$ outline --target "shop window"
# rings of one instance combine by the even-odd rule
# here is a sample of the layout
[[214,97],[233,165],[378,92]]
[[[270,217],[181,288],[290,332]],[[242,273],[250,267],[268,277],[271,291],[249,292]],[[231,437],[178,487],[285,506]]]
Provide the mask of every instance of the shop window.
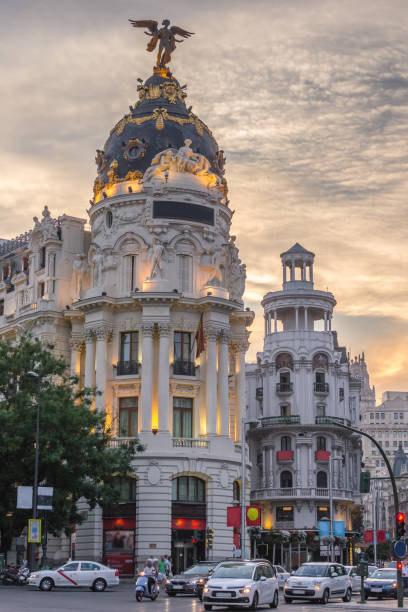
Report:
[[173,397],[173,437],[178,438],[193,438],[193,399],[189,398]]
[[290,451],[291,449],[291,438],[288,436],[283,436],[281,439],[281,451]]
[[179,287],[180,292],[184,292],[191,293],[193,289],[192,275],[193,271],[193,258],[189,255],[177,255],[178,265]]
[[138,397],[126,397],[124,398],[119,398],[119,437],[135,437],[138,433]]
[[276,521],[279,522],[292,522],[294,519],[294,511],[292,506],[277,506],[276,509]]
[[174,331],[174,356],[173,373],[176,375],[180,375],[191,376],[195,375],[195,365],[192,359],[192,334],[189,332]]
[[291,472],[289,471],[283,471],[280,476],[280,487],[283,488],[292,488],[293,486],[293,477]]
[[172,480],[172,502],[205,503],[205,482],[197,477],[189,476],[180,476]]
[[320,521],[326,518],[330,520],[330,514],[329,507],[325,506],[319,506],[321,507],[317,507],[317,521]]
[[319,471],[317,474],[317,478],[316,480],[317,484],[317,488],[327,489],[328,485],[328,480],[327,473],[323,471]]
[[327,449],[326,438],[323,436],[318,436],[317,439],[317,450],[320,451],[326,451]]

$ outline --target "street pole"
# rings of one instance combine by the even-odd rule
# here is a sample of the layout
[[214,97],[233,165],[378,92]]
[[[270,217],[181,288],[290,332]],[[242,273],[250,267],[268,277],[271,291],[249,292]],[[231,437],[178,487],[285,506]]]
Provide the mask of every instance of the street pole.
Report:
[[[331,421],[331,425],[339,427],[366,437],[372,441],[379,451],[384,461],[388,471],[392,486],[393,494],[395,518],[395,523],[396,535],[397,533],[397,523],[396,518],[399,512],[399,501],[395,478],[387,456],[383,449],[374,438],[365,432],[343,424],[336,421]],[[403,608],[403,592],[402,569],[397,569],[397,591],[398,607]]]
[[333,501],[332,478],[332,458],[330,452],[329,463],[329,512],[330,518],[330,544],[331,558],[331,562],[335,562],[334,554],[335,550],[334,549],[333,524]]
[[373,536],[374,556],[374,564],[377,565],[377,489],[375,485],[373,492],[373,521],[374,531]]
[[[34,477],[34,481],[32,502],[33,514],[32,512],[33,519],[38,519],[38,513],[37,507],[38,501],[38,474],[39,452],[40,411],[40,409],[41,378],[36,372],[28,372],[26,375],[37,379],[37,395],[36,418],[35,452]],[[32,543],[30,545],[30,560],[31,570],[34,570],[36,565],[35,560],[35,548],[36,544]]]
[[246,499],[245,501],[246,493],[245,481],[246,465],[246,449],[245,422],[245,418],[243,415],[241,422],[241,535],[241,559],[245,559],[246,547],[245,537],[246,515]]

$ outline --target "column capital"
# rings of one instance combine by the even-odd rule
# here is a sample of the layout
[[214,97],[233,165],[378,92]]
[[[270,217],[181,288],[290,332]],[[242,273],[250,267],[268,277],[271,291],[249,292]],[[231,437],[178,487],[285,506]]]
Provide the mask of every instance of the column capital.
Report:
[[89,328],[85,330],[85,342],[87,343],[91,343],[93,342],[95,338],[95,334],[94,329],[90,328]]
[[143,323],[141,327],[141,329],[143,337],[152,337],[154,332],[154,323]]
[[220,329],[218,336],[219,342],[225,344],[229,344],[231,340],[231,334],[229,330],[227,329],[222,329],[221,331]]
[[216,327],[212,326],[210,326],[205,328],[205,331],[207,338],[208,341],[216,341],[218,336],[219,331]]
[[160,323],[158,326],[159,333],[160,337],[169,337],[172,327],[167,323]]
[[113,333],[113,329],[111,326],[105,325],[101,325],[93,329],[97,342],[98,341],[104,340],[109,341],[112,337]]
[[70,340],[70,346],[71,350],[77,351],[80,352],[84,351],[85,347],[85,339],[81,337],[72,337]]
[[236,338],[237,339],[233,339],[232,344],[233,351],[237,353],[244,353],[248,350],[249,346],[249,341],[245,338],[240,339]]

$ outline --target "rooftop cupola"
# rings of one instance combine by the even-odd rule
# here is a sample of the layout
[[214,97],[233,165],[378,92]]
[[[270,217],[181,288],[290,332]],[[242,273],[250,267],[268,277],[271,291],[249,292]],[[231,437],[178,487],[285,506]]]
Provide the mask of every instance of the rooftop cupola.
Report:
[[313,273],[314,253],[307,250],[297,242],[290,249],[280,254],[283,268],[283,289],[313,289]]

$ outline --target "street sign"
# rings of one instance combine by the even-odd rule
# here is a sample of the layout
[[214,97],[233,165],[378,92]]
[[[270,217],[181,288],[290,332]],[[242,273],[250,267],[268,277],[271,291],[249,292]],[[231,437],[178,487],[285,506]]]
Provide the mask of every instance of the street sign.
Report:
[[29,519],[28,524],[29,522],[28,529],[28,536],[27,541],[30,543],[41,543],[41,520],[39,519]]
[[406,554],[406,545],[404,541],[398,541],[394,543],[394,554],[399,558],[404,558]]

